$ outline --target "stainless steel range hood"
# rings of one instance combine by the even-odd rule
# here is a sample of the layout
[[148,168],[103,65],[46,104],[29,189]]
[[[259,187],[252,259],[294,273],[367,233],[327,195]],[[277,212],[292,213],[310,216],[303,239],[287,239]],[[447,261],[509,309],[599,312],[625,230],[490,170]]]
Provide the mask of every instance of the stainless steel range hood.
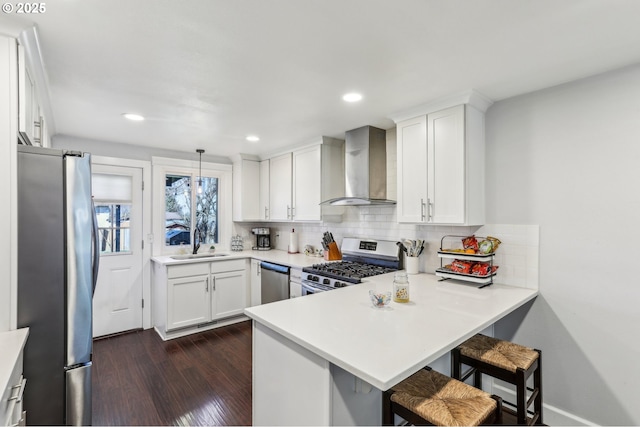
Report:
[[395,201],[387,199],[386,143],[386,131],[372,126],[366,126],[346,132],[345,143],[345,197],[336,198],[325,201],[320,204],[338,206],[345,205],[352,206],[375,205],[384,205],[395,204]]

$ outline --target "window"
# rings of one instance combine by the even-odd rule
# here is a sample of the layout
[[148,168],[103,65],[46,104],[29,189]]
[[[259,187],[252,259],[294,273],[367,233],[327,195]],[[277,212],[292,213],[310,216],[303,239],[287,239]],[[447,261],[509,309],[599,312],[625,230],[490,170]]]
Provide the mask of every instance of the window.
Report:
[[100,253],[128,252],[131,250],[130,245],[130,222],[131,204],[96,204],[97,217],[100,240]]
[[[154,230],[162,231],[162,239],[155,239],[155,247],[161,253],[175,253],[182,246],[192,247],[195,229],[199,230],[199,242],[202,247],[213,245],[227,244],[226,240],[230,238],[231,230],[231,166],[202,163],[202,178],[199,174],[198,163],[172,159],[154,158],[154,195],[161,192],[158,202],[154,202],[154,211],[160,214],[154,221]],[[198,191],[201,182],[202,192]],[[155,184],[161,182],[162,186]]]
[[99,245],[101,255],[107,254],[129,252],[131,251],[131,241],[130,224],[132,204],[132,181],[131,176],[101,173],[92,173],[92,191],[94,198],[100,240]]
[[[167,174],[165,178],[165,244],[171,246],[183,244],[190,245],[192,236],[194,217],[196,227],[199,232],[199,240],[201,244],[218,244],[218,178],[202,177],[202,191],[191,191],[191,176]],[[191,208],[193,204],[194,194],[195,192],[195,211]]]

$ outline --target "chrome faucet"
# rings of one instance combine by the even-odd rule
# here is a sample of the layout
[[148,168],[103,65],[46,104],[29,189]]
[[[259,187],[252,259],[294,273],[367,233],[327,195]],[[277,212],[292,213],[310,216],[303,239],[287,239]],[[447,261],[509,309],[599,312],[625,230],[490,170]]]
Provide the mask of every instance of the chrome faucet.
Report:
[[193,254],[197,254],[199,247],[200,247],[201,233],[198,227],[195,227],[194,231],[193,240]]

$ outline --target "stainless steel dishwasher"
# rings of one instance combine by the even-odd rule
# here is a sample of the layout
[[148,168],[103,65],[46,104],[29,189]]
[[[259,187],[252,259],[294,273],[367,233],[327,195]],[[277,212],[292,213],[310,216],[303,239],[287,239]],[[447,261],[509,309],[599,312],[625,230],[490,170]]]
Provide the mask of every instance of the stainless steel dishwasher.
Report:
[[263,261],[260,265],[261,269],[261,303],[264,304],[289,298],[289,267],[278,265]]

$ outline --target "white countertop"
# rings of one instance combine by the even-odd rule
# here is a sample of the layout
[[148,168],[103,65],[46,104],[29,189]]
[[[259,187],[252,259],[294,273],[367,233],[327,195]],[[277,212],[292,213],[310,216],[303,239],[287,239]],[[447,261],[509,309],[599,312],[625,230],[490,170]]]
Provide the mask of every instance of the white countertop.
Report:
[[238,251],[224,251],[216,252],[216,254],[228,254],[225,256],[218,256],[218,257],[181,260],[172,259],[170,255],[153,257],[152,261],[160,264],[167,265],[184,264],[188,263],[220,261],[244,258],[251,258],[296,268],[302,268],[326,261],[321,257],[316,257],[308,256],[303,253],[291,254],[285,251],[272,249],[267,251],[250,250]]
[[8,385],[13,370],[20,353],[23,349],[27,339],[29,331],[28,327],[16,330],[10,331],[0,333],[0,362],[0,386],[4,391]]
[[386,390],[444,354],[460,343],[489,326],[536,296],[538,291],[495,284],[482,289],[472,285],[450,281],[439,282],[435,274],[410,275],[410,302],[406,304],[391,302],[388,308],[373,308],[367,292],[371,289],[392,291],[393,273],[370,278],[358,285],[244,309],[246,315],[380,389]]

